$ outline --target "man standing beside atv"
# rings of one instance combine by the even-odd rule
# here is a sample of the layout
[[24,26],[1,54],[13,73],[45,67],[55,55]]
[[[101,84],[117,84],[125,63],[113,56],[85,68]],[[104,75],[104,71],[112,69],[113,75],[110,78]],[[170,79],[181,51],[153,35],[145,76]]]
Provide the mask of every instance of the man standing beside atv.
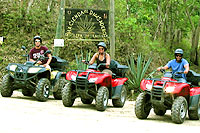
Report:
[[[110,64],[111,60],[110,55],[104,51],[108,50],[107,49],[106,44],[104,42],[100,42],[97,46],[98,50],[98,52],[94,54],[92,58],[91,59],[87,64],[92,65],[96,60],[97,62],[97,66],[102,63],[105,63],[105,66],[100,66],[99,68],[101,71],[109,74],[112,75],[112,71],[110,70],[109,69]],[[86,63],[85,59],[84,61],[83,59],[82,62]]]
[[52,59],[52,58],[51,54],[44,55],[44,53],[49,49],[45,46],[41,46],[42,40],[40,36],[35,36],[33,40],[35,45],[35,47],[31,49],[29,54],[30,60],[30,61],[34,62],[42,55],[46,56],[49,58],[41,61],[38,61],[37,64],[39,65],[43,65],[45,67],[50,69],[50,66],[49,65]]
[[166,70],[167,69],[172,68],[172,73],[174,74],[176,72],[182,72],[185,74],[179,74],[175,75],[175,79],[178,81],[185,83],[187,82],[186,79],[186,75],[189,71],[189,64],[187,60],[181,57],[183,57],[183,50],[181,49],[176,49],[175,52],[175,59],[174,59],[170,61],[163,67],[160,67],[156,69],[159,71],[162,69]]

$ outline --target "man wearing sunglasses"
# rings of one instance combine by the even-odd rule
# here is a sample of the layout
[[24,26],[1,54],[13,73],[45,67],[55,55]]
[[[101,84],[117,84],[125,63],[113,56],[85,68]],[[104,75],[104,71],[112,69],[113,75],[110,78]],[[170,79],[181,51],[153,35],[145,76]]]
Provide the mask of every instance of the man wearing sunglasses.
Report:
[[175,59],[174,59],[170,61],[163,67],[160,67],[156,69],[159,71],[162,69],[166,70],[167,69],[172,68],[172,73],[179,72],[184,72],[184,74],[179,74],[175,75],[175,79],[181,82],[185,83],[187,82],[186,79],[186,74],[188,73],[189,69],[189,64],[187,60],[181,57],[183,57],[183,50],[181,49],[176,49],[175,52]]
[[[29,54],[30,60],[30,61],[35,62],[41,55],[45,55],[43,54],[49,49],[45,46],[41,46],[42,40],[40,36],[35,36],[33,40],[35,45],[34,48],[31,49]],[[49,63],[50,64],[52,58],[51,54],[47,54],[48,58],[48,59],[40,61],[37,62],[38,65],[43,65],[45,67],[50,69]]]

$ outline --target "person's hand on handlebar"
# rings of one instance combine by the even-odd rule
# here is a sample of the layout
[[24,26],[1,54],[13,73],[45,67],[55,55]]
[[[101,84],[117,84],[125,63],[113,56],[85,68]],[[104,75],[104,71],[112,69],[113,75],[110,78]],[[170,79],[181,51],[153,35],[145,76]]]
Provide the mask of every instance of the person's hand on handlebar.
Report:
[[37,61],[37,64],[42,65],[42,62],[41,61]]
[[164,69],[163,67],[159,67],[158,69],[157,67],[157,71],[161,71],[159,70]]
[[109,68],[110,64],[111,63],[106,63],[106,68]]
[[188,70],[186,70],[185,69],[184,74],[186,74],[190,71]]
[[82,62],[88,65],[90,65],[89,61],[83,60],[82,61]]

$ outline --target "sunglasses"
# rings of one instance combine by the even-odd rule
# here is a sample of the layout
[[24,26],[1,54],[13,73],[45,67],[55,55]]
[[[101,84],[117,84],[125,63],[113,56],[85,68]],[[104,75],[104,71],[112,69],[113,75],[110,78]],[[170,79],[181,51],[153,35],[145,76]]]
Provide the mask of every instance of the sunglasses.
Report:
[[182,57],[182,55],[176,55],[176,57]]
[[104,50],[104,48],[98,48],[98,50]]
[[40,40],[36,40],[35,42],[40,42]]

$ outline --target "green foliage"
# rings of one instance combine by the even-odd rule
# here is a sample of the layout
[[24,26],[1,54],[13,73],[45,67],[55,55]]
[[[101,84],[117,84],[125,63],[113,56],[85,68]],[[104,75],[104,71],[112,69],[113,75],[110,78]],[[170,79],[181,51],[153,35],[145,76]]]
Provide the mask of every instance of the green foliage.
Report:
[[[115,59],[122,64],[127,64],[127,55],[138,55],[138,53],[142,53],[146,57],[152,57],[151,66],[148,67],[147,73],[152,71],[156,68],[167,63],[170,60],[174,58],[174,50],[181,47],[184,51],[184,56],[189,62],[190,58],[192,26],[186,14],[186,8],[191,16],[191,20],[195,27],[198,23],[200,16],[199,10],[200,2],[192,0],[182,1],[174,1],[138,0],[115,0],[115,22],[116,48]],[[34,0],[33,4],[31,5],[29,13],[27,13],[28,3],[31,0],[0,0],[0,36],[6,37],[5,43],[0,48],[0,61],[0,65],[3,69],[9,62],[24,62],[25,60],[19,57],[21,56],[20,49],[21,45],[25,45],[30,50],[33,46],[33,36],[38,35],[42,37],[44,45],[46,45],[49,49],[53,50],[53,42],[56,32],[57,18],[59,11],[60,1],[52,1],[51,11],[47,13],[47,8],[49,0]],[[71,41],[65,40],[65,46],[60,51],[59,56],[68,61],[70,66],[67,70],[76,69],[85,69],[84,64],[80,63],[84,56],[87,56],[89,50],[92,54],[96,52],[96,44],[99,42],[91,42]],[[72,0],[74,1],[66,0],[66,7],[73,8],[84,8],[105,10],[109,9],[109,0]],[[110,46],[108,43],[108,54]]]
[[81,54],[79,57],[76,53],[75,55],[77,67],[78,70],[86,70],[88,67],[88,65],[83,63],[82,60],[90,61],[88,60],[90,60],[91,50],[88,54],[87,52],[84,59],[84,55],[82,51],[81,50]]
[[130,74],[128,76],[129,82],[132,86],[132,87],[135,92],[139,91],[140,84],[141,80],[145,77],[145,73],[146,73],[149,67],[152,60],[152,59],[150,56],[146,62],[146,59],[141,55],[143,54],[138,54],[137,61],[137,63],[135,63],[135,60],[131,54],[129,61],[128,60],[128,64],[130,72]]

